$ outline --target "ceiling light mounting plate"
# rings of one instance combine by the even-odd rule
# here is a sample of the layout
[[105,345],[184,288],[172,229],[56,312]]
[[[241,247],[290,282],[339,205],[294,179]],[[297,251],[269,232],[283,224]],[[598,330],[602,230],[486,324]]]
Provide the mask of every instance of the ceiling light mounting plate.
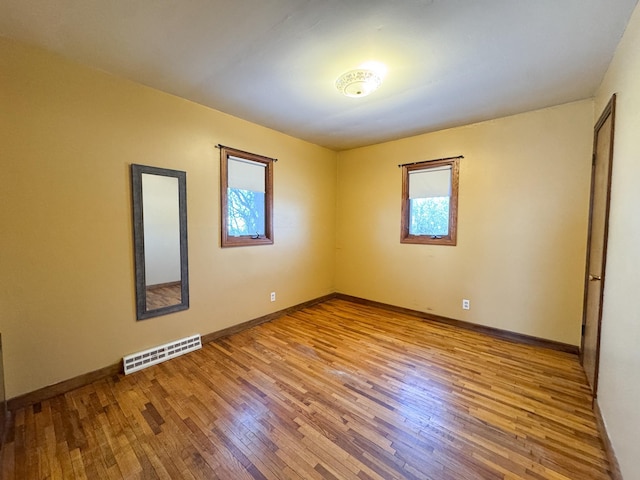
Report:
[[343,73],[336,81],[336,88],[347,97],[363,97],[369,95],[381,85],[382,81],[382,77],[377,73],[372,70],[366,69],[356,69]]

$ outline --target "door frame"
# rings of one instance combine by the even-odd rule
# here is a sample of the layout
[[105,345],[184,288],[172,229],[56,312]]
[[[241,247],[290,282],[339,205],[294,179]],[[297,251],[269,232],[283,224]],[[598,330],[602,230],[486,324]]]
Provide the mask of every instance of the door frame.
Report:
[[595,369],[592,390],[593,400],[597,397],[599,371],[603,303],[606,274],[606,267],[610,206],[615,130],[616,93],[614,93],[604,109],[594,127],[590,196],[586,262],[584,282],[584,290],[580,356],[580,363],[584,366],[585,334],[587,315],[587,305],[588,287],[590,279],[590,264],[594,198],[596,157],[598,137],[600,130],[606,121],[611,117],[611,129],[608,155],[609,159],[605,213],[600,291],[598,307],[596,347],[595,352]]

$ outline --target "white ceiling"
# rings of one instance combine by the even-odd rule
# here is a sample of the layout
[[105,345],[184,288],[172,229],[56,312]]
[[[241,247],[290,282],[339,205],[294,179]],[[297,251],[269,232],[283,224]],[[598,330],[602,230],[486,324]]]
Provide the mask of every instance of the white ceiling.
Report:
[[[591,97],[601,80],[638,0],[152,0],[0,0],[0,35],[46,48],[77,61],[338,151]],[[341,96],[334,87],[336,77],[370,59],[386,63],[388,74],[380,89],[368,97],[356,99]]]

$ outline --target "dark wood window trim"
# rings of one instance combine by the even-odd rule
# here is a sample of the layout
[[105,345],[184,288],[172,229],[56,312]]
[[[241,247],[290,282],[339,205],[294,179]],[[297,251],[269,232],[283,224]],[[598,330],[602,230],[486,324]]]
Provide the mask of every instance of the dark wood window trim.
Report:
[[[274,244],[273,235],[273,163],[275,159],[227,147],[223,146],[219,146],[220,150],[220,191],[221,213],[221,247],[229,247],[259,245]],[[265,231],[264,235],[249,235],[235,236],[229,235],[228,222],[228,167],[229,157],[233,157],[258,163],[265,165]]]
[[[401,220],[401,243],[456,246],[457,240],[457,224],[459,173],[459,158],[446,159],[413,163],[413,164],[402,165],[402,197]],[[439,168],[451,165],[451,191],[449,207],[449,234],[445,236],[417,235],[410,234],[409,230],[410,224],[410,213],[409,180],[410,172]]]

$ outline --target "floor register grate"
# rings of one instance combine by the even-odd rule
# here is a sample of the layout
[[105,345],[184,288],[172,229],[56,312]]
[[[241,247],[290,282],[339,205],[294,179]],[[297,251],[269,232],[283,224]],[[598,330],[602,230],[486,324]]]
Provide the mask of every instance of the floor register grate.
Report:
[[202,348],[201,335],[197,334],[182,339],[139,352],[123,357],[124,373],[129,374],[142,369],[198,349]]

